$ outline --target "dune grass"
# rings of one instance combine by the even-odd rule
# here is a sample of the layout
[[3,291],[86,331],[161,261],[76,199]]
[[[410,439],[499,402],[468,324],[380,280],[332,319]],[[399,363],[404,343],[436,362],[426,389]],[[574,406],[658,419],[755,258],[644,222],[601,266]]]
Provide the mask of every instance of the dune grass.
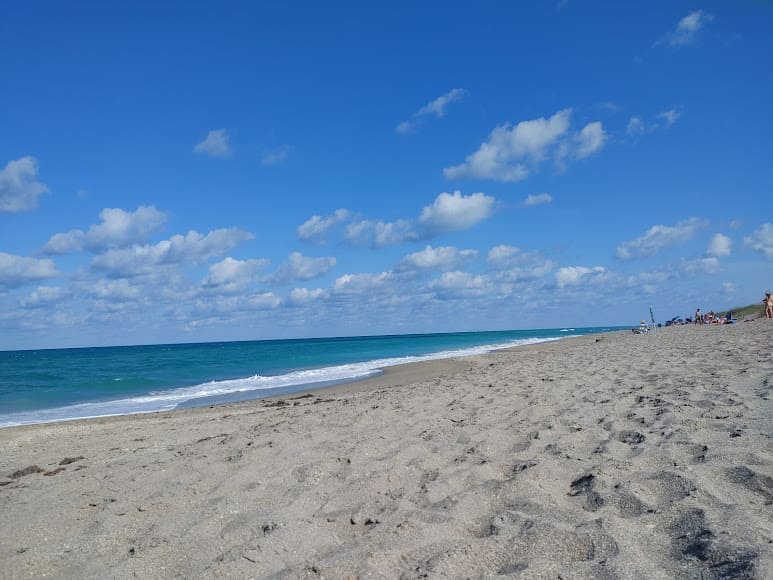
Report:
[[761,302],[759,303],[751,304],[746,306],[729,309],[718,313],[719,316],[723,316],[729,312],[732,312],[734,316],[739,319],[748,318],[756,318],[764,316],[764,306]]

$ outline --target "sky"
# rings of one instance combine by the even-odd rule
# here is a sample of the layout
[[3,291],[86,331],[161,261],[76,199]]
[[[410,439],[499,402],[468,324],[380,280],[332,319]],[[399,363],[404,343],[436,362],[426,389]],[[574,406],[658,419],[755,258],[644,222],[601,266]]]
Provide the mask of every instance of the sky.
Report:
[[278,2],[46,2],[3,2],[0,30],[0,350],[16,349],[638,324],[653,305],[658,321],[758,302],[773,285],[773,114],[773,1],[689,2],[665,0],[642,3],[565,0],[554,2]]

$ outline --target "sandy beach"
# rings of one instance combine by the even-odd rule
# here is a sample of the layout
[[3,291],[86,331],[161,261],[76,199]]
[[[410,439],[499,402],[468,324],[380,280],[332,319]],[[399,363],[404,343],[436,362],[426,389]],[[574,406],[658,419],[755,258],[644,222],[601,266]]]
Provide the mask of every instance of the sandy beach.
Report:
[[172,412],[0,429],[0,578],[482,578],[773,578],[773,321],[760,319],[735,325],[662,328],[655,334],[614,333],[575,338],[478,356],[397,367],[371,380],[286,397]]

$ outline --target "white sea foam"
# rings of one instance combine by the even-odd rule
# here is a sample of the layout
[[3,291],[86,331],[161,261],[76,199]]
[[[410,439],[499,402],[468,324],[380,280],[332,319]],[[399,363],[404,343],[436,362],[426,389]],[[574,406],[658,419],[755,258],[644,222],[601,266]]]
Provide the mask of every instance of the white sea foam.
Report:
[[296,371],[276,376],[266,376],[256,375],[245,378],[207,382],[198,385],[153,392],[146,395],[110,401],[85,403],[56,408],[7,414],[0,414],[0,427],[52,422],[99,417],[166,411],[201,399],[252,392],[259,396],[272,389],[320,386],[366,378],[378,374],[383,368],[408,363],[481,354],[501,349],[558,340],[560,338],[530,338],[495,344],[491,344],[438,352],[425,355],[377,359],[363,362]]

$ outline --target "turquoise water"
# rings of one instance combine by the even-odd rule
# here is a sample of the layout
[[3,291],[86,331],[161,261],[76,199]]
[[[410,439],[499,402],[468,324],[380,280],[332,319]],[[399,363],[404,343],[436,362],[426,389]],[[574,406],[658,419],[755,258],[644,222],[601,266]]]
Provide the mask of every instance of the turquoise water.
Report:
[[605,331],[613,328],[557,329],[285,340],[17,351],[0,351],[0,427],[88,417],[159,411],[288,393],[372,376],[384,367],[414,361],[482,353],[495,349]]

